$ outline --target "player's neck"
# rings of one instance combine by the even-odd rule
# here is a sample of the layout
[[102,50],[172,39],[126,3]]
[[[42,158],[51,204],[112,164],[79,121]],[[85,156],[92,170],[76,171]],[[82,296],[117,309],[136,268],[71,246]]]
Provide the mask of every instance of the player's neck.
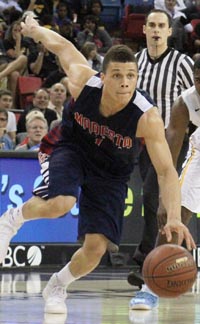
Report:
[[102,99],[99,107],[99,112],[100,112],[102,116],[107,117],[109,117],[115,114],[124,108],[124,107],[121,106],[123,105],[116,105],[116,101],[114,102],[112,102],[107,99],[104,102],[104,99]]

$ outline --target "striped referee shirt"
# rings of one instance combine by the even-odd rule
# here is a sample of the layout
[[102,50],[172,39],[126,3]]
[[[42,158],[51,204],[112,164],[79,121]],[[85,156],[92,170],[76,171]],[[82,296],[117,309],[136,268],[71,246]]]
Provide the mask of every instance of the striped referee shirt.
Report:
[[170,115],[170,111],[173,104],[176,99],[181,93],[183,91],[189,88],[193,85],[193,60],[188,56],[179,52],[175,49],[169,48],[156,60],[152,60],[149,55],[146,48],[135,54],[138,61],[139,75],[138,80],[137,87],[147,91],[156,104],[158,108],[163,120],[166,128],[168,126]]

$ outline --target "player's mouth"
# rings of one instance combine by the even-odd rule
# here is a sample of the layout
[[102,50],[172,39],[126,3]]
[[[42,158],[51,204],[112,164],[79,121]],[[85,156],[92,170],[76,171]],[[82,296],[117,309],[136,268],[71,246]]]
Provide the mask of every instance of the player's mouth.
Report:
[[158,36],[153,36],[153,38],[152,36],[153,40],[157,41],[161,38]]
[[130,92],[119,92],[116,94],[121,95],[130,95]]

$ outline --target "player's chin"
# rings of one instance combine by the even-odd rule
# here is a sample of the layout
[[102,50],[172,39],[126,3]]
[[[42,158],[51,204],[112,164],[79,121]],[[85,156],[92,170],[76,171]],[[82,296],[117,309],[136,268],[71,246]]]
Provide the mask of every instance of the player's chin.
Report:
[[127,94],[121,94],[117,96],[116,97],[117,102],[119,103],[119,102],[123,104],[127,104],[131,99],[132,96],[129,94],[131,93]]

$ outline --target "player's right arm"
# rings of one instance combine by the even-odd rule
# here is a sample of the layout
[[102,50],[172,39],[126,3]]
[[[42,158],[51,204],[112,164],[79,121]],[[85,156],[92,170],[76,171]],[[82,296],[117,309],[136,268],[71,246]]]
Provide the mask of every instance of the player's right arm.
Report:
[[97,72],[90,68],[87,61],[83,55],[76,48],[72,43],[57,33],[44,27],[40,26],[35,19],[31,16],[27,16],[24,22],[21,23],[23,35],[33,38],[37,42],[41,42],[47,49],[53,53],[58,56],[60,62],[62,67],[67,75],[69,80],[69,86],[71,95],[75,98],[77,98],[82,90],[85,84],[91,76]]
[[166,138],[171,152],[174,165],[177,166],[177,162],[183,142],[185,135],[189,122],[189,114],[188,109],[186,105],[183,100],[182,96],[179,96],[174,103],[172,107],[170,118],[170,121],[166,131]]

